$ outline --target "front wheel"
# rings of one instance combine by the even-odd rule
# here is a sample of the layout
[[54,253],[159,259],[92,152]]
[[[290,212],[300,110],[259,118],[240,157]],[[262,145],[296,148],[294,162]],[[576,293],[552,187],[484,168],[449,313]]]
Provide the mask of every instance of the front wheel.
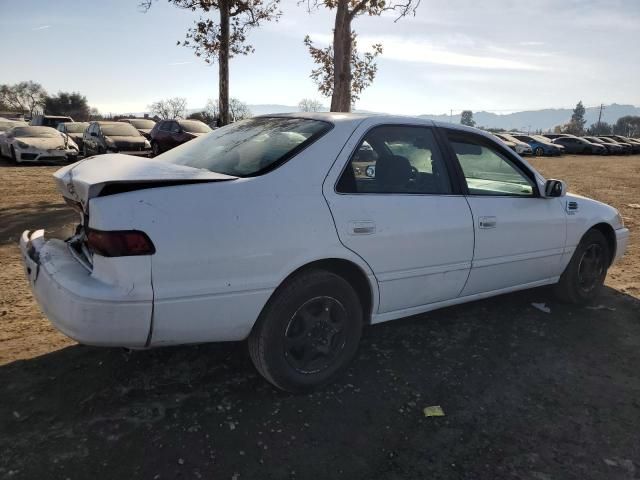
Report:
[[543,156],[544,154],[544,149],[542,147],[539,147],[535,148],[534,152],[536,156]]
[[156,142],[152,142],[152,156],[155,157],[159,155],[160,155],[161,152],[160,151],[159,144]]
[[592,229],[585,234],[575,251],[569,263],[556,286],[556,295],[563,301],[576,304],[583,304],[595,298],[602,290],[610,263],[611,253],[607,240],[600,231]]
[[19,163],[15,150],[13,146],[11,146],[10,150],[11,156],[11,160],[13,164],[15,164]]
[[344,371],[356,354],[363,324],[363,310],[358,296],[349,283],[341,277],[328,271],[318,270],[297,275],[278,289],[261,314],[248,339],[249,353],[256,368],[262,376],[275,386],[283,390],[295,393],[309,391],[331,382]]

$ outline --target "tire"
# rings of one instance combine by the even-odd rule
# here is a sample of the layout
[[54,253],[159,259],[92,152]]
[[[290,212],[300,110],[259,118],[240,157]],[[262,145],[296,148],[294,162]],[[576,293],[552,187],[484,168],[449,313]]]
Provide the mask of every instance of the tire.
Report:
[[544,154],[544,149],[541,147],[536,147],[534,151],[534,154],[537,156],[543,156]]
[[[569,263],[554,290],[558,298],[564,302],[576,304],[584,304],[596,298],[602,290],[611,258],[611,254],[607,240],[599,230],[591,229],[582,238]],[[593,259],[597,256],[598,260]]]
[[15,150],[13,146],[10,147],[11,160],[13,164],[18,164],[19,162],[16,155]]
[[160,151],[159,144],[156,142],[152,142],[151,147],[152,145],[152,157],[156,157],[156,156],[160,155],[161,152]]
[[263,310],[248,339],[249,354],[258,372],[268,381],[278,388],[293,393],[307,392],[332,382],[341,374],[356,355],[363,324],[363,309],[357,293],[345,279],[328,271],[316,270],[297,275],[278,288]]

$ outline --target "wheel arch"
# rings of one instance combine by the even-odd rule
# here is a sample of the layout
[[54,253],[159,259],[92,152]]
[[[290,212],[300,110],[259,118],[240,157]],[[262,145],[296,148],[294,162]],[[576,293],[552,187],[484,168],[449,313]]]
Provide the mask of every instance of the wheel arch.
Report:
[[268,305],[286,283],[296,276],[315,270],[324,270],[335,274],[345,279],[355,290],[360,300],[363,310],[365,324],[370,324],[377,292],[364,269],[353,261],[342,258],[325,258],[308,262],[294,270],[285,277],[271,295],[262,310]]
[[592,226],[583,236],[587,234],[590,230],[596,230],[602,233],[607,241],[610,256],[609,261],[609,265],[611,265],[616,255],[617,244],[615,232],[612,226],[606,222],[602,222]]

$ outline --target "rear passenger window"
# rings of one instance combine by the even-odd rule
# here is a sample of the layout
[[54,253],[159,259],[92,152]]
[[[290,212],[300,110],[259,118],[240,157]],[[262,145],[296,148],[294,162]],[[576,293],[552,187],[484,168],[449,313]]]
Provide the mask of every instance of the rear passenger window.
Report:
[[451,192],[449,180],[442,155],[437,146],[432,130],[426,127],[390,125],[376,127],[368,132],[353,154],[336,187],[337,193],[372,193],[421,194],[446,194]]

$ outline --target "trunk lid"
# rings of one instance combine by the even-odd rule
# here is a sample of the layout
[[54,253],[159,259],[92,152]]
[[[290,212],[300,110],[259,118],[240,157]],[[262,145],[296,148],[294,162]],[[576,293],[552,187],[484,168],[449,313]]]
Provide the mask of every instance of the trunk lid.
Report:
[[[152,159],[120,154],[106,154],[86,159],[62,168],[54,173],[57,187],[63,196],[73,202],[80,203],[85,212],[89,199],[100,195],[106,186],[120,186],[122,191],[128,191],[159,186],[187,183],[209,182],[235,180],[236,177],[201,169],[164,162]],[[111,191],[118,192],[112,187]]]

